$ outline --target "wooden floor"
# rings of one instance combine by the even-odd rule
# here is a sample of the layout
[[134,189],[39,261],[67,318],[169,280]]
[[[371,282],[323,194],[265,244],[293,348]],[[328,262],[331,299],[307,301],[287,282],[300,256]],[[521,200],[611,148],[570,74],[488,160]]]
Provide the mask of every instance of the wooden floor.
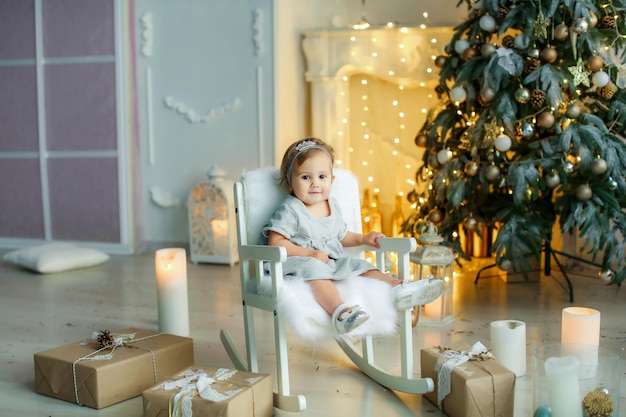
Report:
[[[95,410],[36,394],[34,390],[33,353],[89,337],[93,331],[107,329],[114,331],[131,326],[158,330],[153,254],[145,254],[131,257],[115,256],[105,264],[87,269],[51,275],[37,275],[0,262],[0,416],[58,417],[73,416],[142,416],[142,399],[138,397],[101,410]],[[626,416],[624,361],[626,342],[626,292],[624,288],[606,285],[596,277],[597,272],[573,265],[567,267],[575,289],[573,305],[562,287],[562,275],[554,269],[552,277],[541,277],[540,282],[506,283],[495,274],[496,268],[486,271],[476,286],[473,281],[477,271],[487,260],[476,259],[455,274],[454,301],[455,322],[445,328],[414,328],[416,363],[419,367],[419,347],[463,342],[471,344],[479,340],[489,347],[489,323],[499,319],[519,319],[527,324],[527,375],[516,380],[515,417],[532,417],[532,350],[541,343],[560,340],[561,309],[571,305],[592,307],[602,312],[601,344],[619,351],[622,357],[621,412],[613,415]],[[289,329],[292,393],[307,395],[307,410],[298,414],[276,410],[275,416],[444,416],[430,402],[421,396],[396,393],[378,385],[362,374],[345,356],[334,341],[326,341],[313,344],[301,340]],[[189,264],[188,276],[191,336],[194,340],[196,364],[218,367],[232,367],[219,338],[220,329],[229,329],[236,344],[243,350],[243,327],[238,267]],[[260,313],[256,319],[261,335],[259,342],[261,372],[272,372],[274,359],[271,349],[273,338],[270,314]],[[392,367],[399,359],[389,340],[380,340],[375,345],[389,351],[377,354],[379,359]]]

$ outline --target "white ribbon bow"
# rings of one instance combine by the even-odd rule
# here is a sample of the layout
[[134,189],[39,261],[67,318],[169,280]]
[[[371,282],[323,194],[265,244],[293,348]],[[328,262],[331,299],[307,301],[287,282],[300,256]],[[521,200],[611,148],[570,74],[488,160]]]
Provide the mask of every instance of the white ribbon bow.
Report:
[[184,376],[177,380],[164,382],[154,387],[154,390],[160,389],[169,390],[179,389],[180,390],[174,397],[172,409],[172,416],[193,417],[191,400],[197,394],[202,398],[215,402],[223,401],[231,398],[243,390],[243,388],[228,391],[221,393],[213,388],[212,385],[217,382],[222,382],[232,377],[238,371],[223,368],[219,368],[214,375],[209,375],[203,370],[187,370],[178,376]]
[[487,348],[480,342],[476,342],[468,352],[462,351],[447,350],[442,353],[435,365],[435,371],[438,375],[438,385],[437,406],[440,407],[444,398],[451,392],[451,373],[454,368],[472,359],[483,359],[491,356]]

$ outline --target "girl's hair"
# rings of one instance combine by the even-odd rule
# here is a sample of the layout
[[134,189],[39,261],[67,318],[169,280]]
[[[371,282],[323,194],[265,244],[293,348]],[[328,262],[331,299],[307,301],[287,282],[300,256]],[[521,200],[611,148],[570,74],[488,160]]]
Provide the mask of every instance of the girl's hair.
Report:
[[311,156],[313,152],[317,152],[321,151],[327,153],[331,160],[331,167],[334,162],[334,151],[332,147],[319,138],[309,137],[295,142],[285,151],[280,168],[280,185],[289,192],[291,192],[291,173],[293,168],[300,165]]

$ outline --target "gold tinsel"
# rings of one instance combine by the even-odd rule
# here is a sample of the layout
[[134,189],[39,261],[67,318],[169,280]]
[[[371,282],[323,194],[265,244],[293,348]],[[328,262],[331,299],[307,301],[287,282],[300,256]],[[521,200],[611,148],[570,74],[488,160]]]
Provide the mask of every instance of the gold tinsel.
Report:
[[583,409],[586,417],[608,417],[612,415],[614,409],[614,405],[609,395],[605,392],[599,389],[595,389],[586,395],[583,400]]

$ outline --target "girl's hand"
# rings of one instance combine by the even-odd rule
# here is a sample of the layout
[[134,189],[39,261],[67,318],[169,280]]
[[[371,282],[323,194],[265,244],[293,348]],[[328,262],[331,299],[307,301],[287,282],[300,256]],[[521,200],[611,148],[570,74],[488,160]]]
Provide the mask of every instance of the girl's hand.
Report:
[[376,248],[380,248],[380,246],[377,242],[377,239],[386,237],[383,233],[375,231],[374,231],[362,236],[362,243],[366,245],[372,246]]
[[319,250],[312,250],[309,256],[317,259],[325,263],[329,263],[329,259],[328,255],[323,252]]

